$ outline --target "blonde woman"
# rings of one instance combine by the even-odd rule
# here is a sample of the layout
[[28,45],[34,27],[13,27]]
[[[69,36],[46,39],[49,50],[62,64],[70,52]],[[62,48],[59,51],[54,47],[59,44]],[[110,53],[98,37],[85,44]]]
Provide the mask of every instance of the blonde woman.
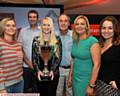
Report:
[[[38,80],[39,80],[38,84],[38,88],[41,96],[56,96],[56,91],[58,83],[59,77],[59,65],[61,61],[61,57],[62,51],[61,47],[62,47],[60,38],[55,36],[54,27],[54,25],[52,19],[50,17],[46,17],[41,20],[41,30],[40,35],[34,38],[32,46],[32,61],[34,66],[35,72],[36,70]],[[44,62],[42,57],[41,56],[41,46],[45,46],[45,44],[50,45],[48,46],[53,46],[53,53],[51,57],[48,62],[48,65],[49,75],[51,78],[51,80],[47,81],[41,81],[41,78],[44,74],[43,70],[44,66]]]
[[22,93],[23,91],[24,83],[22,75],[23,71],[23,54],[22,47],[20,43],[16,41],[16,24],[14,19],[10,18],[5,18],[1,20],[0,25],[0,69],[2,70],[2,74],[0,74],[0,87],[0,92],[4,92],[2,91],[1,90],[4,90],[8,93]]
[[89,24],[88,20],[86,16],[81,15],[77,17],[74,22],[73,39],[73,43],[71,53],[72,57],[70,73],[69,75],[68,86],[71,86],[72,83],[73,96],[86,96],[84,95],[91,96],[93,94],[93,90],[95,86],[95,84],[97,77],[100,65],[100,47],[98,43],[98,40],[92,36],[90,36],[89,29]]

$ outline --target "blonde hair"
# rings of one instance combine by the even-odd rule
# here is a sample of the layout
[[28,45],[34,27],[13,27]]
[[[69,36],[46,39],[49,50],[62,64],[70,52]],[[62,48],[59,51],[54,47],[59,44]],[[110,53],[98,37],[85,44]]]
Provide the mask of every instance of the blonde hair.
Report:
[[[86,33],[88,38],[90,35],[90,31],[89,33],[90,29],[90,25],[87,17],[83,15],[80,15],[76,17],[74,21],[74,27],[76,23],[80,18],[81,20],[81,18],[85,20],[86,24]],[[72,34],[73,38],[73,40],[75,43],[78,39],[78,35],[75,29],[75,26],[73,29],[73,36]]]
[[[58,41],[57,41],[54,30],[54,24],[52,18],[48,17],[46,17],[42,19],[41,23],[42,23],[44,19],[48,20],[50,24],[51,30],[50,38],[49,43],[49,45],[55,46]],[[44,42],[43,33],[44,32],[40,32],[39,39],[40,45],[44,45]],[[41,30],[42,31],[42,27]],[[42,26],[42,25],[41,24],[41,26]]]
[[[5,18],[1,20],[0,23],[0,37],[3,38],[4,38],[4,34],[6,22],[10,21],[14,21],[16,25],[16,23],[15,20],[12,18]],[[13,40],[16,41],[17,37],[17,29],[14,36],[13,35]]]

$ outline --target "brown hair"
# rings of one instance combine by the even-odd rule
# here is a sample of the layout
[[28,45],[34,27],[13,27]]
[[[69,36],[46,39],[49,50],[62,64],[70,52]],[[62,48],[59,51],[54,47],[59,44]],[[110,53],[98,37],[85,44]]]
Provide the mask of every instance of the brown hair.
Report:
[[112,42],[114,45],[119,45],[120,43],[120,35],[119,26],[118,22],[116,18],[112,16],[108,16],[104,18],[100,23],[100,40],[102,44],[102,46],[105,41],[106,40],[102,37],[101,32],[102,26],[105,21],[110,21],[111,23],[112,21],[114,34]]
[[70,18],[67,14],[63,13],[58,16],[58,20],[59,22],[59,18],[63,15],[67,17],[69,22],[70,20]]
[[29,14],[33,13],[37,15],[37,20],[39,17],[39,15],[37,11],[35,10],[30,10],[27,14],[29,19]]

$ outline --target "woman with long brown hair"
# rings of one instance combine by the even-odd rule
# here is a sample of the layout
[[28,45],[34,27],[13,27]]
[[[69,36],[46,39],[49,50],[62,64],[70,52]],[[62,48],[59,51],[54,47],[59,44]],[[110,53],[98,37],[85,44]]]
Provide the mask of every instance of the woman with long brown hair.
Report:
[[[98,79],[102,81],[104,83],[109,85],[109,84],[115,89],[120,89],[120,70],[119,72],[120,66],[120,58],[119,60],[120,56],[120,32],[118,22],[116,18],[112,16],[108,16],[104,18],[100,23],[100,30],[101,36],[100,40],[102,45],[101,54],[101,64],[100,71],[98,77]],[[109,96],[105,94],[107,94],[108,89],[103,90],[105,91],[102,90],[100,94],[103,96]],[[113,93],[112,90],[111,92]],[[114,96],[118,96],[116,95],[115,95]],[[110,95],[112,96],[114,95]]]

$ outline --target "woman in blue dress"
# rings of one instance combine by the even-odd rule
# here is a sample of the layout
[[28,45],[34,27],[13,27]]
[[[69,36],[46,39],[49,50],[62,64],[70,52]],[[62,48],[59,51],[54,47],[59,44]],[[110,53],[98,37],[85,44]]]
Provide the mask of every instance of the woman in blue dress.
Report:
[[73,39],[73,44],[71,52],[72,58],[71,68],[69,76],[68,85],[69,87],[72,83],[72,86],[73,96],[83,96],[87,95],[88,96],[92,95],[94,90],[95,84],[99,70],[100,66],[100,47],[98,41],[95,37],[91,36],[90,37],[89,28],[89,24],[88,20],[86,16],[81,15],[77,17],[74,22]]

